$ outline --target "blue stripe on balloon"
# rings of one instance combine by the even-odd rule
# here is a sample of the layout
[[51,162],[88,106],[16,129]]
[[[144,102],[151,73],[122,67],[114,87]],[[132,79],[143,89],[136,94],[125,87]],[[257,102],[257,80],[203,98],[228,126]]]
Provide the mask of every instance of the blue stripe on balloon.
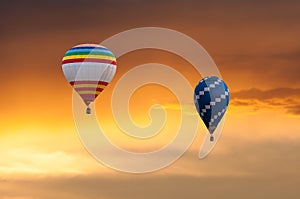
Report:
[[109,50],[107,48],[103,47],[97,47],[88,46],[84,47],[74,47],[69,50],[73,50],[82,49],[80,50],[85,49],[89,49],[93,50],[94,49],[105,50]]

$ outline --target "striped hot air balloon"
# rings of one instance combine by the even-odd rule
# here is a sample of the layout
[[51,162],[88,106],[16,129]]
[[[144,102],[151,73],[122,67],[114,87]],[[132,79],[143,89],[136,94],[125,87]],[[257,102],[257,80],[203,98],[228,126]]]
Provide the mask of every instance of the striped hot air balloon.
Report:
[[97,97],[103,90],[107,86],[114,76],[116,71],[116,59],[112,52],[105,47],[97,44],[81,44],[74,47],[67,51],[64,56],[62,62],[62,69],[65,76],[67,80],[79,95],[80,95],[87,107],[87,114],[90,114],[91,111],[89,107],[89,104],[94,101]]

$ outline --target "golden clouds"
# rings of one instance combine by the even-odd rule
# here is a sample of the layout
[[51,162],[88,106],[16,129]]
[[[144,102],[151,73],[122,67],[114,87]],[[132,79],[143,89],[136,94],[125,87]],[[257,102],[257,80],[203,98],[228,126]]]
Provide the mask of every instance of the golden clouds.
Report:
[[299,115],[300,99],[300,88],[274,88],[276,89],[264,90],[264,91],[257,89],[242,90],[242,91],[232,93],[232,99],[231,104],[240,108],[247,107],[252,112],[256,112],[267,111],[280,113],[282,114]]

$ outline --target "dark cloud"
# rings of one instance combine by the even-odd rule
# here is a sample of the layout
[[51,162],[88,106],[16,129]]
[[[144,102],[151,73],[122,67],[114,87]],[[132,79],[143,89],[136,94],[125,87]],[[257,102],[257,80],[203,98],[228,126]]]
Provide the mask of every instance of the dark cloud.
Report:
[[248,199],[259,198],[270,199],[281,199],[283,193],[285,198],[296,199],[299,192],[297,185],[300,180],[290,179],[283,181],[272,178],[251,178],[227,177],[223,178],[213,177],[208,178],[171,176],[165,177],[149,178],[133,176],[130,179],[122,180],[123,179],[113,180],[98,176],[94,178],[88,178],[80,177],[69,179],[48,179],[28,181],[21,181],[9,182],[1,186],[1,193],[4,197],[0,199],[9,198],[37,198],[50,199],[54,198],[63,199],[96,199],[100,198],[113,199],[141,199],[139,198],[150,199],[156,198],[158,199],[171,198],[176,199],[189,198],[193,199],[205,197],[209,199],[228,198],[241,198]]
[[286,108],[288,113],[296,115],[300,115],[300,102],[299,104],[289,105],[284,108]]
[[236,106],[252,106],[255,110],[259,110],[259,108],[266,108],[273,109],[277,111],[282,110],[290,114],[296,115],[300,115],[300,89],[296,88],[277,88],[269,90],[260,90],[255,88],[251,88],[253,89],[238,91],[240,92],[233,92],[231,96],[231,103]]
[[288,98],[295,97],[300,98],[300,88],[278,88],[267,90],[263,90],[265,91],[255,88],[251,88],[253,89],[245,90],[240,90],[242,91],[232,93],[231,98],[232,96],[232,99],[238,98],[239,99],[252,99],[265,100],[275,98]]
[[[1,26],[0,39],[3,47],[0,51],[3,56],[2,61],[12,67],[1,67],[1,74],[13,76],[4,72],[10,68],[28,62],[27,70],[33,69],[37,74],[60,64],[59,60],[66,49],[78,43],[89,42],[98,42],[121,31],[137,27],[150,26],[158,26],[170,28],[181,31],[195,39],[205,47],[215,60],[222,74],[232,88],[237,89],[264,86],[269,87],[291,87],[291,85],[300,85],[299,51],[299,38],[300,31],[298,27],[300,16],[299,10],[300,2],[295,0],[283,1],[272,1],[271,5],[268,1],[239,1],[235,0],[225,1],[202,1],[190,0],[183,2],[178,0],[157,1],[144,1],[132,0],[128,1],[112,0],[98,1],[94,0],[82,1],[78,0],[50,1],[4,1],[0,6]],[[40,72],[35,67],[47,64]],[[44,56],[38,56],[42,50]],[[15,53],[17,48],[20,53]]]
[[29,1],[7,1],[2,3],[1,10],[1,16],[6,19],[1,21],[2,29],[1,34],[6,36],[30,34],[40,34],[51,31],[62,34],[61,30],[83,30],[87,28],[91,29],[96,26],[100,28],[105,27],[106,29],[114,27],[120,29],[138,26],[148,26],[152,25],[172,27],[180,30],[195,29],[191,32],[199,37],[199,30],[203,31],[208,27],[219,27],[223,29],[222,34],[226,36],[231,36],[226,32],[231,29],[230,33],[233,37],[247,28],[250,33],[258,32],[252,25],[260,24],[265,25],[259,28],[267,27],[271,24],[279,24],[283,26],[298,24],[300,3],[296,1],[291,0],[287,2],[279,1],[273,1],[271,5],[266,1],[245,1],[241,2],[236,0],[225,1],[204,1],[188,0],[183,3],[179,0],[156,1],[143,1],[131,0],[126,2],[119,0],[108,0],[100,1],[92,0],[84,1],[76,0],[72,1],[68,0],[62,1],[40,1],[33,0]]
[[[282,50],[282,53],[272,52],[275,50],[270,50],[266,49],[265,52],[259,52],[262,54],[258,55],[250,51],[245,55],[241,55],[237,52],[232,52],[232,54],[222,55],[224,56],[218,57],[216,54],[215,58],[218,63],[219,60],[219,68],[223,69],[224,73],[228,78],[231,83],[232,87],[237,87],[241,82],[249,88],[252,87],[261,87],[270,89],[276,87],[300,87],[300,82],[299,78],[300,70],[299,63],[300,65],[300,55],[298,49],[292,50]],[[290,46],[288,48],[294,48],[293,44],[281,43],[277,45],[281,45]],[[275,49],[279,47],[274,46]]]

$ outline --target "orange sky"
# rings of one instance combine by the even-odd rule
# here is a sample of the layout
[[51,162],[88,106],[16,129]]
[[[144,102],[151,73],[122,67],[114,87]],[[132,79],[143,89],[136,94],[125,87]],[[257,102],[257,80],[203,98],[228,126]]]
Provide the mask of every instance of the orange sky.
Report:
[[[1,28],[0,36],[2,57],[0,71],[1,86],[0,167],[0,199],[33,198],[105,198],[109,199],[124,198],[198,198],[202,196],[206,198],[295,198],[299,197],[300,138],[300,88],[299,69],[300,41],[299,14],[300,2],[291,0],[285,1],[222,1],[203,2],[199,1],[144,1],[130,0],[126,3],[116,0],[94,1],[51,1],[42,3],[36,0],[24,1],[7,1],[0,6]],[[231,99],[222,136],[212,154],[204,160],[198,160],[197,153],[206,131],[203,124],[199,126],[197,138],[185,155],[169,167],[158,172],[142,175],[133,175],[116,172],[101,165],[85,150],[78,137],[72,116],[72,89],[65,79],[61,70],[61,60],[65,51],[76,44],[90,42],[99,43],[110,36],[128,29],[146,26],[156,26],[174,29],[188,35],[200,43],[214,59],[231,92]],[[131,98],[130,109],[134,121],[140,125],[147,125],[150,121],[148,110],[153,103],[160,103],[165,107],[168,115],[166,126],[158,136],[150,140],[135,140],[124,135],[114,126],[109,106],[111,93],[115,84],[124,73],[138,65],[150,62],[158,62],[172,67],[182,73],[194,86],[201,78],[188,62],[173,54],[157,50],[139,50],[125,55],[118,59],[118,71],[112,82],[99,97],[95,103],[98,116],[105,115],[107,119],[102,122],[105,128],[114,129],[109,136],[112,141],[125,148],[138,151],[147,151],[160,147],[169,142],[174,135],[175,125],[178,121],[179,111],[175,108],[178,104],[173,94],[165,88],[155,85],[147,85],[137,90]],[[195,112],[193,104],[186,104],[183,111]]]

